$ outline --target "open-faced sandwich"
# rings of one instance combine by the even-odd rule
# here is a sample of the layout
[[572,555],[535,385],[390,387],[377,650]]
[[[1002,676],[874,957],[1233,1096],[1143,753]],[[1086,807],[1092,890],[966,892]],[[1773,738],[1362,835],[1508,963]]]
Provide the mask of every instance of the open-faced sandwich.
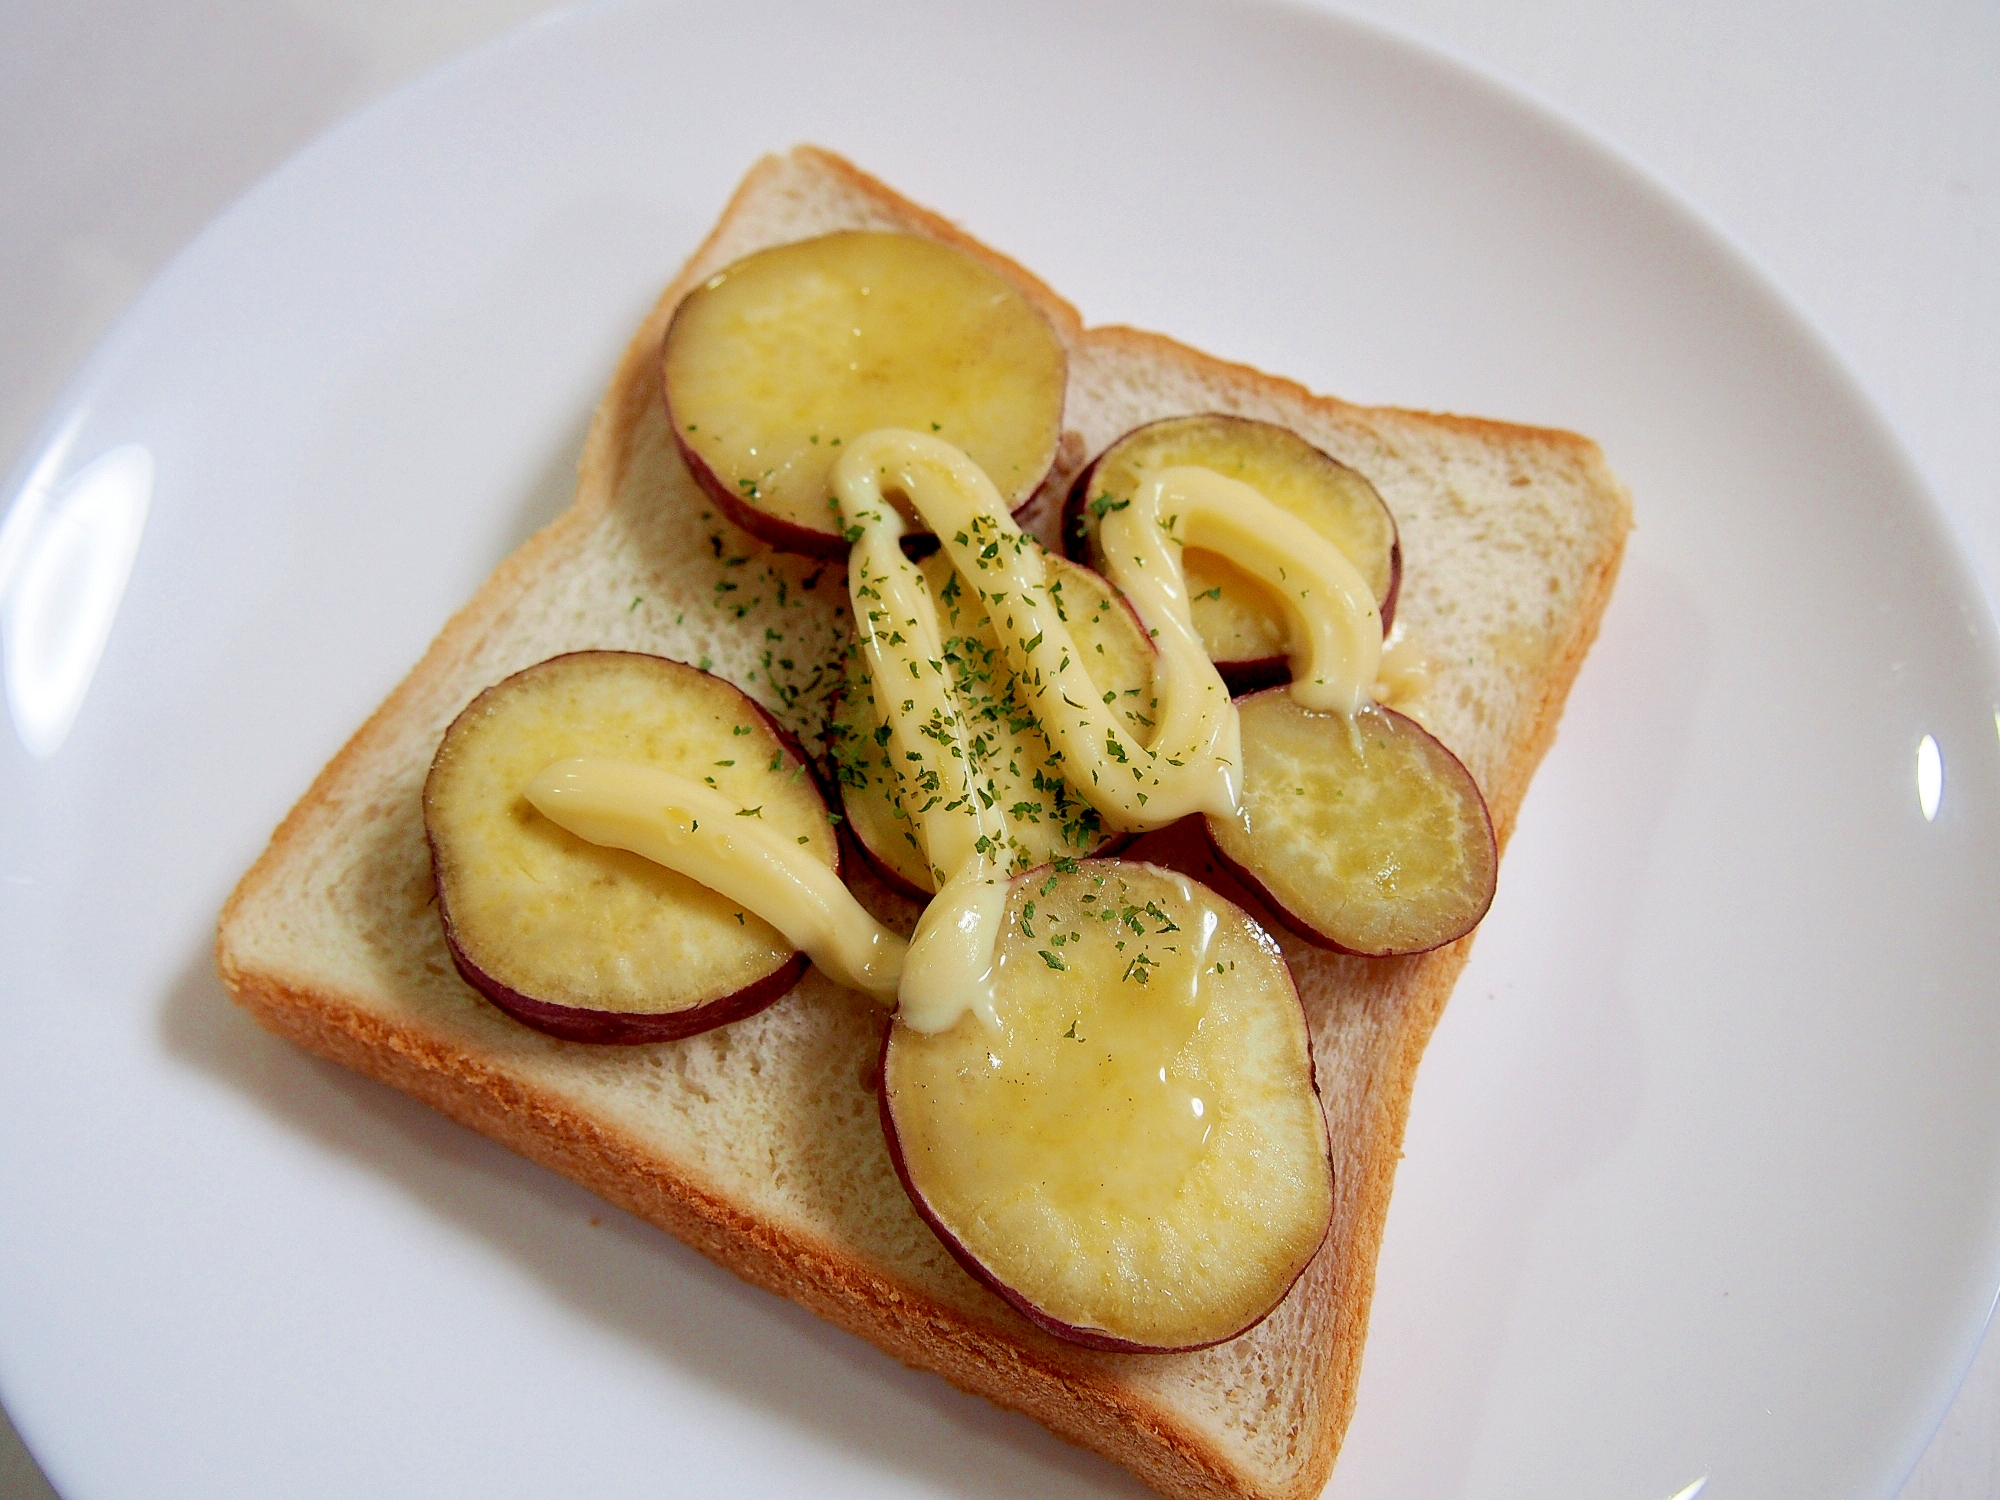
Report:
[[760,163],[631,343],[590,429],[573,507],[504,563],[295,807],[223,912],[219,963],[235,996],[275,1031],[426,1100],[884,1348],[1115,1458],[1170,1496],[1317,1494],[1351,1413],[1377,1252],[1416,1065],[1493,893],[1499,852],[1609,596],[1630,514],[1595,445],[1567,433],[1343,404],[1133,329],[1092,329],[1032,276],[828,154],[804,148]]

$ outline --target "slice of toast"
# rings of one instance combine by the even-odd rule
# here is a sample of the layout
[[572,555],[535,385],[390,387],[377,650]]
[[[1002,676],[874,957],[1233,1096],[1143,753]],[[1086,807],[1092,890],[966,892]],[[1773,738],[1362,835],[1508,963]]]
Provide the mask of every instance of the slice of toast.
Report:
[[1467,954],[1470,939],[1416,958],[1339,958],[1281,937],[1308,1009],[1338,1181],[1332,1229],[1317,1259],[1273,1316],[1235,1341],[1191,1354],[1096,1353],[1045,1337],[964,1273],[909,1206],[884,1147],[872,1088],[884,1014],[810,972],[798,989],[761,1014],[684,1042],[622,1048],[560,1042],[518,1025],[481,1000],[453,971],[436,914],[418,795],[442,730],[479,690],[534,661],[589,646],[650,651],[715,669],[815,744],[848,625],[842,567],[772,552],[723,520],[680,463],[659,395],[658,349],[667,318],[685,290],[748,251],[841,228],[889,228],[935,236],[966,248],[1023,285],[1070,347],[1063,461],[1035,513],[1046,536],[1063,487],[1086,456],[1137,424],[1171,414],[1225,410],[1284,423],[1373,480],[1398,518],[1404,557],[1399,626],[1434,666],[1417,713],[1479,780],[1503,844],[1609,596],[1629,524],[1629,500],[1591,442],[1567,433],[1344,404],[1129,328],[1094,329],[1032,277],[826,152],[802,148],[754,167],[714,230],[635,335],[595,416],[572,508],[505,561],[299,801],[222,912],[218,963],[234,996],[275,1032],[412,1094],[660,1226],[751,1281],[792,1298],[904,1360],[1011,1407],[1127,1466],[1167,1496],[1295,1497],[1319,1493],[1352,1410],[1375,1266],[1417,1062]]

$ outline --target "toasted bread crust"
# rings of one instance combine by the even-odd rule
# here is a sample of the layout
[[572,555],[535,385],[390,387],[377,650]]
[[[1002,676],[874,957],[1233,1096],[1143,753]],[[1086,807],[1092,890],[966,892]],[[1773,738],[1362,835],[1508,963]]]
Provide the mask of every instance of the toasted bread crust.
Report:
[[[1100,1354],[1050,1340],[970,1282],[841,1237],[838,1215],[819,1226],[761,1204],[694,1153],[667,1149],[566,1077],[561,1042],[517,1052],[510,1037],[426,999],[376,993],[292,934],[287,915],[352,873],[329,855],[405,827],[412,761],[419,781],[436,733],[477,689],[496,640],[535,633],[514,618],[536,591],[554,588],[615,530],[636,473],[660,464],[658,345],[667,320],[687,288],[757,245],[840,227],[897,227],[956,243],[1013,279],[1046,312],[1073,353],[1070,415],[1090,450],[1133,423],[1124,398],[1095,395],[1078,368],[1144,391],[1155,381],[1168,407],[1198,390],[1211,408],[1290,421],[1372,477],[1385,468],[1414,495],[1452,465],[1512,466],[1564,486],[1547,526],[1577,531],[1559,566],[1559,601],[1522,626],[1521,663],[1482,699],[1472,677],[1458,691],[1476,745],[1458,748],[1486,794],[1502,848],[1610,597],[1629,521],[1629,501],[1591,442],[1567,433],[1348,404],[1130,328],[1085,329],[1075,310],[1028,273],[834,156],[804,148],[754,167],[709,237],[656,304],[626,349],[585,442],[575,505],[510,556],[438,636],[412,671],[317,778],[223,908],[217,961],[232,994],[266,1026],[306,1048],[399,1088],[654,1223],[750,1281],[792,1299],[908,1362],[1015,1409],[1122,1464],[1167,1496],[1292,1500],[1321,1491],[1353,1409],[1375,1268],[1418,1061],[1468,954],[1471,938],[1411,959],[1362,960],[1293,954],[1314,1029],[1317,1074],[1336,1133],[1336,1216],[1326,1245],[1263,1334],[1253,1329],[1241,1359]],[[1287,1431],[1265,1430],[1259,1414],[1214,1397],[1218,1370],[1283,1371],[1274,1400]],[[773,1009],[796,1016],[834,1003],[811,983]],[[871,1013],[842,1021],[872,1049]],[[1403,489],[1377,478],[1393,508]],[[1427,558],[1406,560],[1421,582]],[[547,656],[574,644],[551,638]]]

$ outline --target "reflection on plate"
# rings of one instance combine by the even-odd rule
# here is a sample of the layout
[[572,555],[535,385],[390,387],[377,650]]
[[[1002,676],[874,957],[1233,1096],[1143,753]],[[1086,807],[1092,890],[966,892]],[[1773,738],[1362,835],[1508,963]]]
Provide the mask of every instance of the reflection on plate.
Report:
[[99,455],[58,488],[49,479],[68,456],[68,444],[60,437],[46,447],[0,523],[0,670],[4,670],[5,696],[15,730],[30,755],[45,759],[59,750],[83,702],[112,629],[140,543],[153,482],[153,461],[145,446],[128,442]]
[[[1365,27],[1279,9],[1163,4],[804,10],[771,1],[710,15],[636,3],[585,7],[486,50],[342,127],[230,212],[137,304],[81,383],[7,529],[7,672],[23,739],[0,756],[0,943],[9,955],[9,1045],[0,1056],[0,1377],[10,1409],[65,1493],[616,1494],[719,1488],[749,1494],[1132,1494],[1113,1470],[886,1360],[415,1105],[270,1042],[228,1008],[207,958],[215,906],[291,800],[501,555],[559,505],[583,422],[625,333],[760,150],[819,139],[965,221],[1104,321],[1131,321],[1346,395],[1571,426],[1596,435],[1635,492],[1639,522],[1624,581],[1504,866],[1500,897],[1422,1073],[1383,1259],[1359,1410],[1331,1492],[1339,1496],[1888,1494],[1941,1410],[2000,1276],[2000,1028],[1987,926],[2000,885],[2000,683],[1975,593],[1882,423],[1794,317],[1700,225],[1596,146],[1472,75]],[[17,673],[35,594],[30,552],[59,570],[101,553],[100,605]],[[976,78],[1009,79],[1007,108],[967,106]]]

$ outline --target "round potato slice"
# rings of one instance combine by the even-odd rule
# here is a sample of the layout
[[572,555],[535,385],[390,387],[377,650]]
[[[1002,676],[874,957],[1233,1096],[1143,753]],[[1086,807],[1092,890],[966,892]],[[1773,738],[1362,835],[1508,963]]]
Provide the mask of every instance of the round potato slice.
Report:
[[885,1043],[881,1108],[892,1157],[916,1207],[962,1264],[1038,1325],[1069,1341],[1106,1349],[1189,1349],[1223,1341],[1255,1324],[1280,1302],[1325,1239],[1334,1187],[1327,1131],[1314,1083],[1308,1026],[1289,972],[1269,936],[1239,909],[1186,877],[1145,864],[1094,859],[1029,872],[1013,880],[997,955],[997,1033],[970,1013],[949,1030],[928,1035],[896,1024]]
[[[1367,478],[1336,461],[1287,428],[1221,413],[1168,418],[1136,429],[1112,444],[1080,475],[1070,493],[1065,522],[1066,545],[1072,557],[1098,568],[1097,527],[1105,512],[1128,502],[1149,473],[1182,465],[1202,467],[1249,484],[1272,503],[1300,517],[1338,547],[1370,583],[1387,630],[1392,620],[1400,573],[1400,552],[1394,518]],[[1208,653],[1234,691],[1245,691],[1288,679],[1286,619],[1265,586],[1216,553],[1189,547],[1184,555],[1192,619]]]
[[[1104,828],[1096,811],[1074,793],[1061,774],[1061,761],[1014,683],[990,620],[943,553],[933,553],[920,566],[938,608],[946,662],[993,798],[1008,812],[1012,843],[1006,866],[1010,874],[1060,858],[1100,852],[1123,837]],[[893,745],[884,731],[866,658],[858,649],[848,658],[845,681],[829,727],[829,751],[848,824],[868,862],[901,893],[925,900],[936,888],[912,811],[929,792],[899,776]],[[1104,579],[1087,569],[1052,555],[1046,561],[1058,606],[1093,682],[1116,706],[1127,729],[1142,747],[1151,740],[1155,704],[1151,688],[1154,648],[1123,598]]]
[[670,422],[690,469],[736,523],[779,548],[830,557],[844,556],[849,543],[831,499],[829,471],[845,443],[877,428],[897,427],[936,434],[965,451],[988,475],[1012,509],[1027,503],[1048,473],[1057,454],[1066,378],[1066,352],[1052,325],[1014,283],[979,259],[937,240],[888,233],[844,232],[761,251],[729,266],[687,296],[676,310],[663,344],[664,383]]
[[425,783],[424,812],[445,935],[461,975],[493,1003],[530,1026],[573,1041],[636,1043],[684,1037],[751,1014],[788,991],[808,962],[775,928],[699,883],[632,853],[579,839],[534,810],[522,793],[534,775],[553,762],[581,756],[611,757],[663,769],[709,785],[837,870],[838,847],[824,802],[794,741],[755,703],[724,680],[681,663],[635,652],[591,651],[556,657],[511,676],[475,698],[447,730]]
[[1238,700],[1242,733],[1243,793],[1237,818],[1204,818],[1211,843],[1222,860],[1293,930],[1319,945],[1371,957],[1421,952],[1463,936],[1484,916],[1494,894],[1498,855],[1488,811],[1477,785],[1458,758],[1414,721],[1375,705],[1352,716],[1306,710],[1281,686]]

